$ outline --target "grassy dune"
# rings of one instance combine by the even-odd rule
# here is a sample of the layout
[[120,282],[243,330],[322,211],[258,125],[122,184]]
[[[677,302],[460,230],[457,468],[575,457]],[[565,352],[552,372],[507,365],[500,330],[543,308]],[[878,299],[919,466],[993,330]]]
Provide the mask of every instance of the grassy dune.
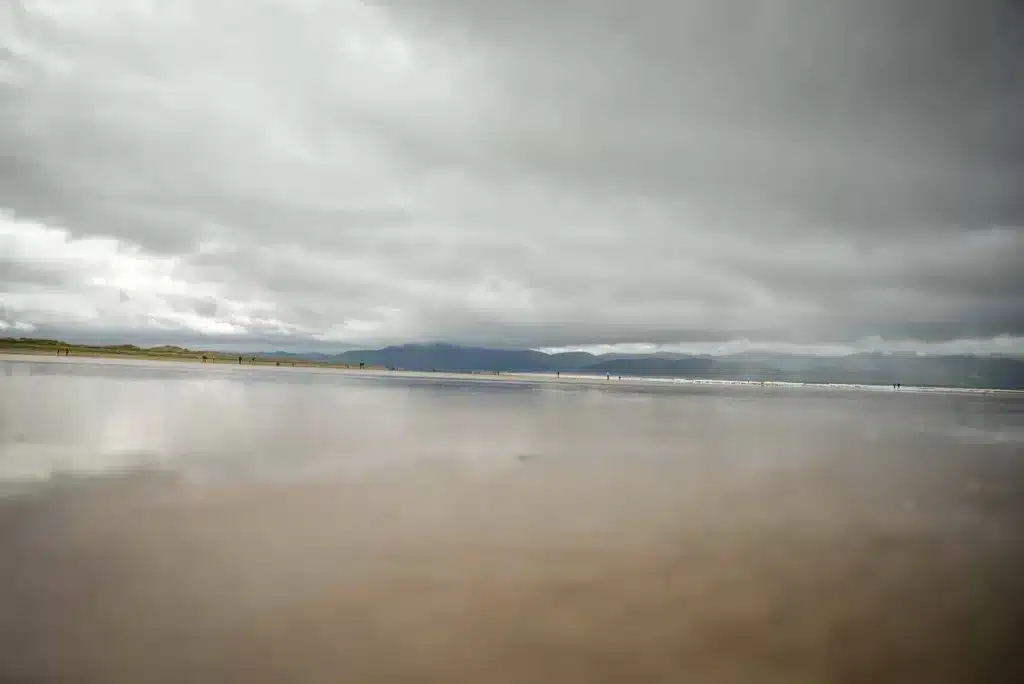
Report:
[[224,364],[238,364],[239,355],[245,365],[260,365],[302,367],[353,368],[352,365],[290,358],[283,359],[251,354],[243,355],[228,352],[196,350],[170,345],[144,348],[129,344],[121,345],[84,345],[55,340],[36,338],[0,338],[0,353],[20,353],[36,355],[117,358],[197,362],[215,363]]

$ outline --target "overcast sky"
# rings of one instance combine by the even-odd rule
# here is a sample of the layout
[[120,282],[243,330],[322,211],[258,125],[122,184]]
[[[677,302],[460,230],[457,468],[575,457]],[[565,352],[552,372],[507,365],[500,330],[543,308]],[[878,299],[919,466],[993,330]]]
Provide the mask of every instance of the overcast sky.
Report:
[[5,0],[0,3],[0,333],[251,348],[328,349],[428,341],[541,348],[738,350],[747,347],[828,350],[875,347],[1024,352],[1024,4],[1009,0],[388,0]]

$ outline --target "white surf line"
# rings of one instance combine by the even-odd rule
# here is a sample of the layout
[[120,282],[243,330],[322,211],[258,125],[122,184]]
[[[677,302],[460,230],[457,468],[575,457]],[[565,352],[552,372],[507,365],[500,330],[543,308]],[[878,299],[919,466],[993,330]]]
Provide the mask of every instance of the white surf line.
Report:
[[581,381],[600,384],[613,383],[652,383],[686,385],[702,385],[728,387],[776,387],[798,389],[802,388],[848,390],[872,392],[951,394],[976,394],[981,395],[994,394],[1023,395],[1024,390],[985,388],[972,388],[901,385],[898,389],[891,386],[862,383],[823,383],[780,381],[771,381],[669,377],[633,376],[611,374],[610,378],[605,375],[573,374],[562,373],[558,376],[545,372],[503,373],[501,377],[515,376],[553,382],[564,381]]

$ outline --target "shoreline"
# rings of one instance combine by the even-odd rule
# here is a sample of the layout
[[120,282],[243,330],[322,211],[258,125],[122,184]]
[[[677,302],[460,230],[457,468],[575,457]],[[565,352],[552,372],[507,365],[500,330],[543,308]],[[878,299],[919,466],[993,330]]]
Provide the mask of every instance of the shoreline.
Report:
[[255,357],[243,357],[243,364],[236,363],[237,356],[219,356],[205,362],[200,357],[136,353],[120,354],[116,352],[81,352],[67,356],[43,353],[38,350],[0,349],[0,361],[32,361],[56,363],[94,363],[102,365],[146,365],[156,362],[184,363],[205,367],[271,370],[285,372],[296,370],[339,373],[354,377],[441,380],[455,380],[467,382],[526,384],[542,384],[551,386],[636,389],[751,388],[770,390],[823,390],[905,393],[918,394],[953,394],[1013,396],[1024,395],[1024,390],[985,388],[902,386],[898,390],[886,385],[843,383],[803,383],[780,381],[713,379],[675,377],[605,376],[570,372],[558,374],[546,371],[476,371],[432,371],[397,369],[393,370],[381,367],[362,368],[312,361],[285,361]]
[[[65,358],[152,361],[189,362],[193,363],[221,365],[239,365],[237,360],[240,355],[243,359],[243,365],[274,366],[278,364],[308,367],[330,367],[344,369],[349,367],[330,363],[303,359],[297,359],[293,361],[249,355],[229,354],[222,352],[198,352],[191,350],[181,353],[163,353],[142,349],[122,352],[111,349],[87,349],[71,347],[72,353],[68,355],[55,353],[35,347],[20,348],[15,346],[8,347],[0,346],[0,356],[30,356],[44,358]],[[204,353],[207,359],[203,361]],[[255,357],[255,362],[250,361]]]

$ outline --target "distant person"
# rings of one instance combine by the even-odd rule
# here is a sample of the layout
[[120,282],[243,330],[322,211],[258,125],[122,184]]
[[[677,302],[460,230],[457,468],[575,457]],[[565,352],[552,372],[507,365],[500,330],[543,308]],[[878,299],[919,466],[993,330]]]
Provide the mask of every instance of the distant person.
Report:
[[242,363],[243,358],[244,357],[240,356],[238,358],[238,364],[241,365]]
[[560,371],[556,371],[556,378],[559,378],[560,376]]
[[606,380],[610,380],[610,373],[606,373]]

